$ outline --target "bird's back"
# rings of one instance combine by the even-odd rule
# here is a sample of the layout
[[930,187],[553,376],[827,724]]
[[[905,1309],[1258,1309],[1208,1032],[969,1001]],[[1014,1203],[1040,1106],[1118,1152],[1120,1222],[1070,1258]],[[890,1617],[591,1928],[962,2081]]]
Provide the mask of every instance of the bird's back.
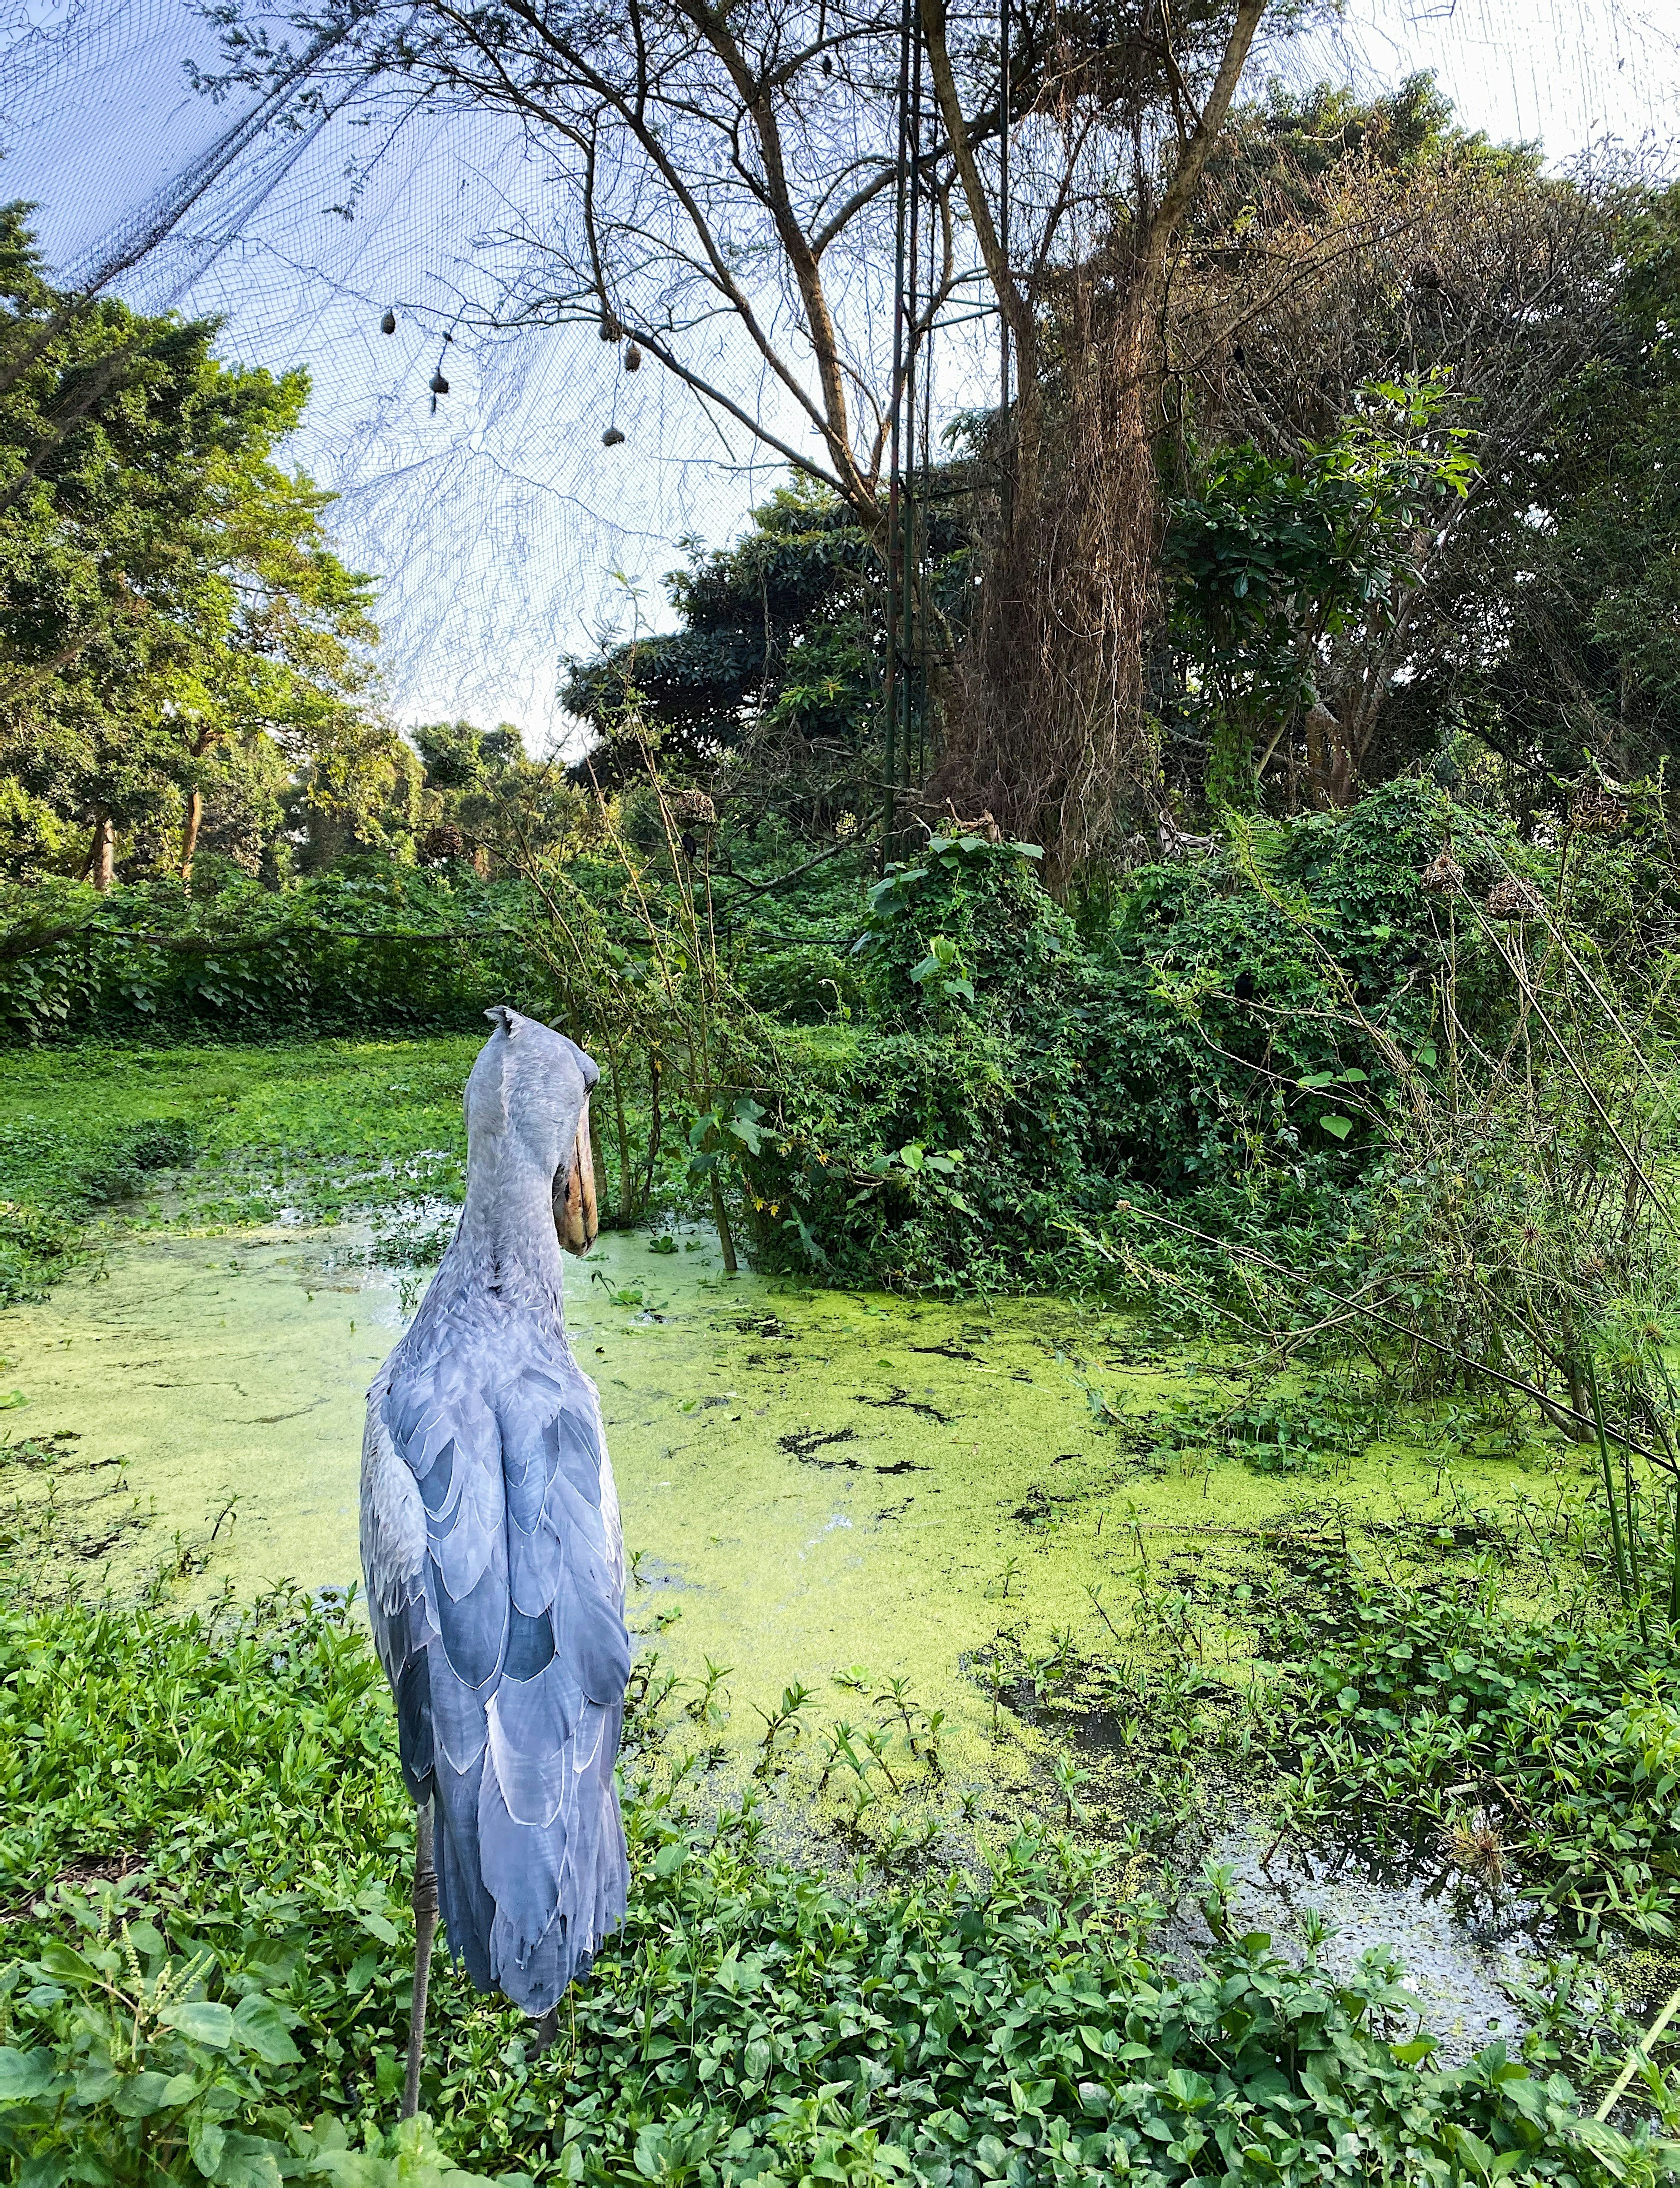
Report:
[[469,1292],[451,1300],[431,1300],[370,1389],[363,1464],[363,1559],[375,1642],[397,1700],[403,1769],[414,1798],[437,1793],[439,1896],[450,1945],[479,1988],[499,1989],[531,2015],[544,2013],[623,1917],[629,1880],[613,1774],[629,1662],[618,1507],[595,1390],[573,1363],[561,1330],[535,1313]]

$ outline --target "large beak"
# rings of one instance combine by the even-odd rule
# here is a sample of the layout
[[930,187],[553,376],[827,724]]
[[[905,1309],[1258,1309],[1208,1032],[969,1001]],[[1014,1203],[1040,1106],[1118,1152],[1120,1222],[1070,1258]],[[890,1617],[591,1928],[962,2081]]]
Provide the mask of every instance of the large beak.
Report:
[[556,1230],[563,1249],[577,1255],[586,1253],[598,1234],[598,1210],[587,1098],[581,1111],[577,1136],[569,1161],[555,1181],[554,1208]]

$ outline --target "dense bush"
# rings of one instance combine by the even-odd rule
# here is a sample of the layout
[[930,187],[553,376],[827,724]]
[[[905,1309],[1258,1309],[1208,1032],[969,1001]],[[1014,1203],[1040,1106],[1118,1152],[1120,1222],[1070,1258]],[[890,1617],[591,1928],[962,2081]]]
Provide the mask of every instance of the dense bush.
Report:
[[103,1034],[209,1031],[225,1037],[387,1027],[456,1027],[476,1022],[488,1000],[507,1000],[534,1008],[539,1001],[524,931],[528,906],[517,883],[482,883],[465,868],[443,877],[371,865],[367,873],[335,872],[276,892],[241,878],[212,895],[190,895],[170,881],[114,889],[103,897],[77,884],[50,883],[0,889],[0,1034],[26,1040]]
[[1245,832],[1204,862],[1149,866],[1131,876],[1094,941],[1038,886],[1030,851],[971,835],[933,839],[914,866],[893,869],[872,888],[859,949],[865,991],[856,1024],[786,1047],[784,1077],[756,1091],[775,1119],[748,1170],[765,1255],[807,1259],[848,1277],[926,1284],[1040,1282],[1078,1263],[1066,1227],[1108,1216],[1121,1193],[1192,1197],[1212,1222],[1344,1230],[1371,1166],[1369,1118],[1395,1098],[1390,1040],[1406,1057],[1427,1056],[1436,1016],[1435,974],[1452,948],[1461,1010],[1480,1010],[1474,939],[1455,939],[1421,877],[1455,825],[1452,808],[1433,786],[1402,781],[1345,812]]

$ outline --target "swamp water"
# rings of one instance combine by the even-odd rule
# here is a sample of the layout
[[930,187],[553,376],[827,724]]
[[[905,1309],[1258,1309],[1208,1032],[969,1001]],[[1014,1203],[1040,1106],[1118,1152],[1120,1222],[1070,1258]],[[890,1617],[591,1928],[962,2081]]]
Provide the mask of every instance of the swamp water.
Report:
[[[721,1783],[744,1787],[784,1688],[800,1682],[812,1697],[775,1751],[809,1795],[824,1727],[846,1717],[872,1726],[886,1682],[899,1680],[919,1722],[943,1711],[939,1780],[904,1789],[928,1843],[959,1802],[965,1824],[994,1836],[1058,1808],[1050,1740],[1027,1708],[1001,1707],[978,1666],[1001,1636],[1018,1654],[1060,1629],[1091,1650],[1105,1644],[1093,1589],[1113,1616],[1134,1600],[1140,1575],[1211,1599],[1235,1579],[1260,1529],[1309,1496],[1367,1520],[1420,1511],[1440,1483],[1435,1460],[1400,1447],[1368,1455],[1339,1483],[1259,1476],[1232,1463],[1164,1460],[1114,1427],[1210,1388],[1193,1354],[1151,1352],[1123,1321],[1045,1299],[954,1305],[827,1292],[719,1270],[708,1240],[662,1254],[646,1239],[610,1236],[567,1271],[568,1329],[578,1361],[599,1384],[634,1570],[630,1620],[675,1677],[676,1745],[713,1751]],[[52,1499],[57,1548],[122,1594],[161,1569],[182,1601],[285,1581],[341,1589],[358,1577],[356,1497],[364,1390],[423,1285],[423,1272],[378,1263],[366,1229],[273,1227],[250,1232],[124,1241],[40,1304],[0,1315],[0,1384],[21,1399],[1,1422],[0,1494],[20,1512]],[[1517,2025],[1498,1979],[1514,1963],[1413,1887],[1328,1873],[1284,1851],[1259,1865],[1269,1835],[1231,1813],[1211,1850],[1236,1868],[1239,1926],[1299,1936],[1304,1909],[1318,1905],[1339,1928],[1333,1965],[1393,1943],[1417,1973],[1448,2055],[1465,2055]],[[1491,1503],[1509,1482],[1506,1465],[1459,1468],[1459,1496]],[[774,1842],[810,1853],[809,1818],[771,1799]],[[822,1858],[848,1867],[861,1840],[832,1831]],[[1101,1833],[1102,1783],[1085,1795]]]

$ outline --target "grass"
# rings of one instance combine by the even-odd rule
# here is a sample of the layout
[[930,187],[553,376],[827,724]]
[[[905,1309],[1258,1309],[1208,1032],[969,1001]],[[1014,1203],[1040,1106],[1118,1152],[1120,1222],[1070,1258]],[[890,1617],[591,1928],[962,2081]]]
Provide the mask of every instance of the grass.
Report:
[[286,1207],[318,1220],[426,1198],[458,1199],[464,1183],[465,1142],[460,1089],[481,1042],[475,1035],[404,1039],[284,1041],[255,1046],[82,1045],[73,1050],[37,1049],[0,1053],[0,1305],[49,1284],[103,1216],[131,1225],[167,1219],[212,1227],[263,1221]]

